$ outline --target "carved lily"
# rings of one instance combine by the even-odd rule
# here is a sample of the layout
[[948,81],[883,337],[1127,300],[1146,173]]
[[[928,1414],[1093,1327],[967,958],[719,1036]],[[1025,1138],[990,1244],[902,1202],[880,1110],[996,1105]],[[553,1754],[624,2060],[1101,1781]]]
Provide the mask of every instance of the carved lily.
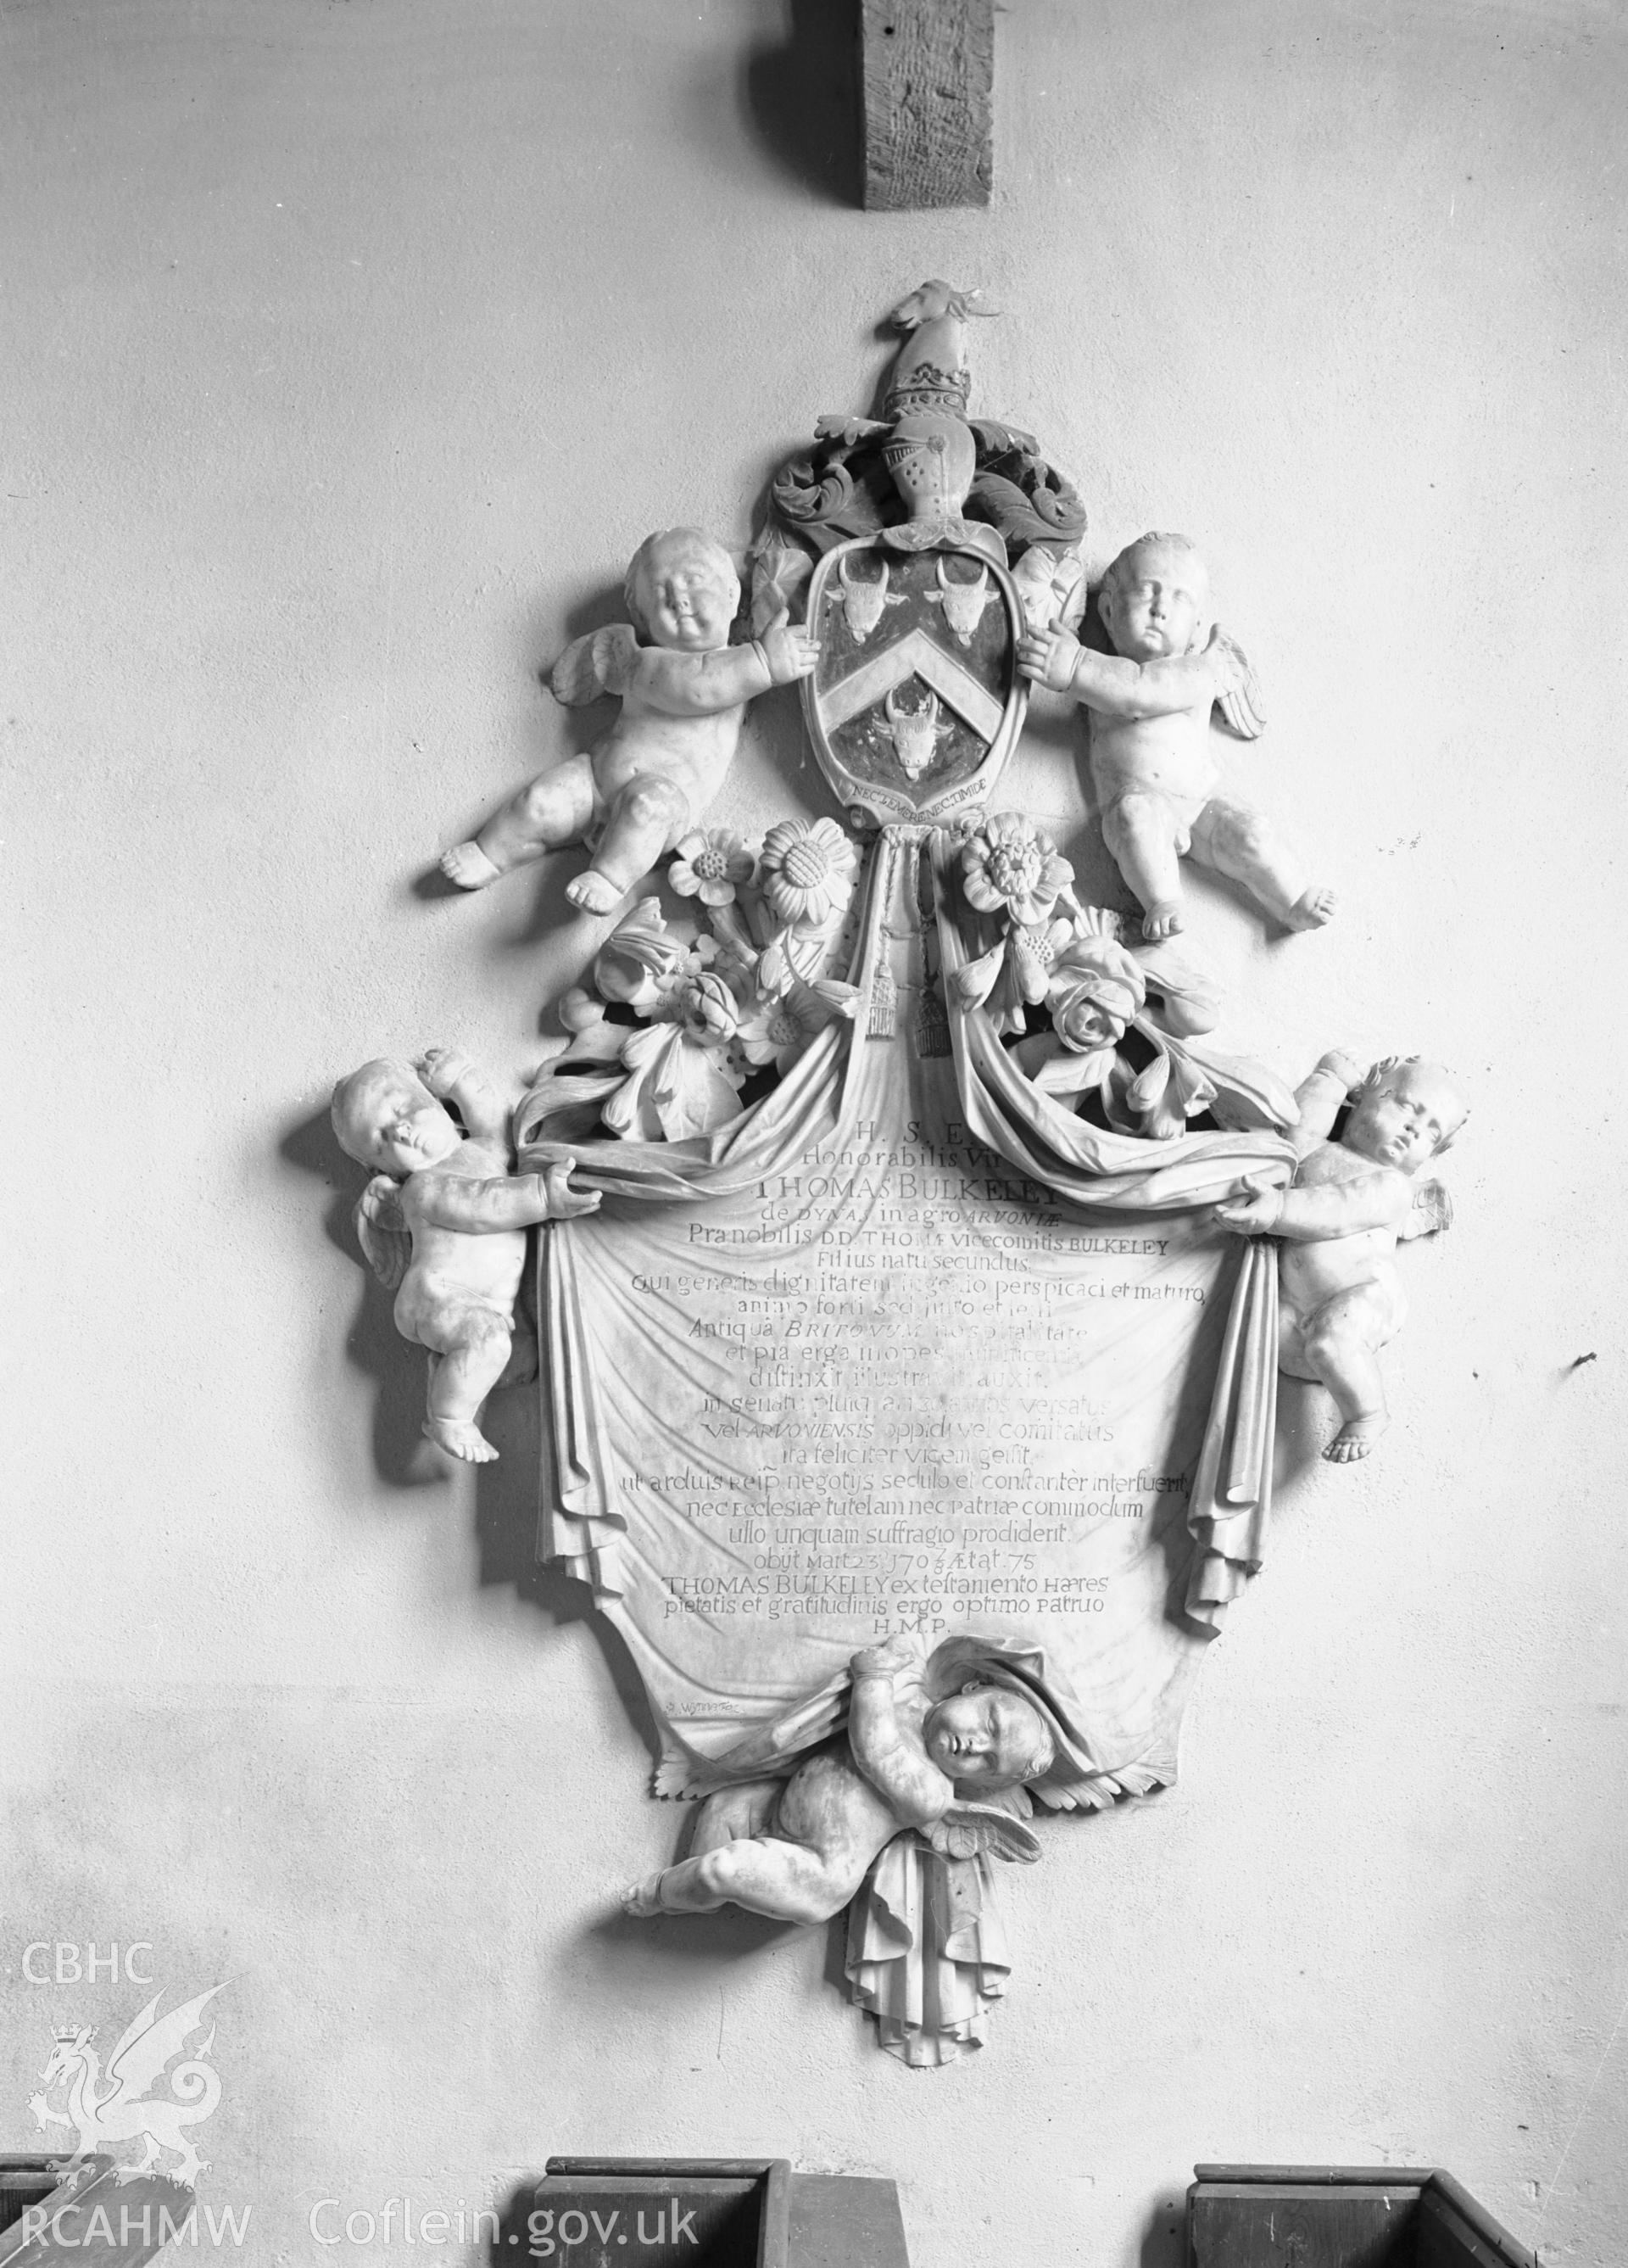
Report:
[[845,909],[853,893],[856,851],[854,843],[834,821],[824,818],[813,821],[796,820],[780,822],[765,836],[759,877],[766,895],[781,920],[805,927],[823,924]]
[[965,844],[961,854],[962,882],[966,899],[978,910],[990,913],[1007,912],[1014,922],[1029,927],[1041,924],[1050,916],[1060,893],[1073,882],[1073,867],[1058,854],[1052,839],[1020,814],[1008,813],[994,816]]
[[629,1032],[624,1042],[621,1057],[629,1075],[603,1107],[604,1123],[611,1132],[626,1139],[678,1141],[708,1132],[737,1113],[741,1075],[732,1068],[722,1046],[698,1044],[685,1027],[664,1022]]
[[591,968],[593,983],[604,1000],[620,1002],[640,1013],[650,1013],[681,970],[687,957],[684,945],[667,934],[658,900],[651,897],[639,901],[598,953]]
[[1036,1005],[1046,998],[1060,961],[1068,950],[1075,934],[1072,922],[1055,916],[1051,920],[1031,924],[1015,924],[1008,939],[1008,959],[1017,994],[1026,1004]]
[[738,835],[729,829],[693,830],[677,844],[669,870],[669,881],[680,895],[698,897],[709,909],[733,904],[738,889],[752,881],[756,862]]
[[767,1000],[742,1021],[738,1036],[741,1052],[748,1062],[759,1066],[773,1062],[778,1070],[785,1071],[818,1033],[834,1021],[854,1017],[859,996],[857,987],[833,980],[821,980],[810,983],[796,978],[781,997]]

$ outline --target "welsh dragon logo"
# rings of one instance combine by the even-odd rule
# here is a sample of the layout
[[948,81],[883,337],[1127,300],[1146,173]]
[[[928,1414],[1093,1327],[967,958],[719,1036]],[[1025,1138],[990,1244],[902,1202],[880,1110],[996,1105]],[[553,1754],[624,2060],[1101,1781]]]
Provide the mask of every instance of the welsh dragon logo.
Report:
[[[160,1991],[127,2027],[103,2069],[94,2045],[94,2028],[58,2027],[52,2051],[41,2074],[44,2084],[28,2103],[42,2132],[52,2124],[77,2130],[74,2160],[111,2145],[141,2139],[145,2148],[140,2161],[120,2168],[121,2178],[163,2172],[191,2187],[207,2166],[185,2128],[203,2122],[221,2102],[221,2078],[208,2060],[215,2026],[187,2060],[167,2071],[200,2025],[203,2009],[221,1989],[217,1985],[159,2016]],[[59,2086],[66,2090],[66,2109],[50,2108],[48,2097]],[[172,2094],[156,2097],[148,2091],[166,2076]],[[160,2167],[160,2155],[167,2151],[180,2158],[179,2167]]]

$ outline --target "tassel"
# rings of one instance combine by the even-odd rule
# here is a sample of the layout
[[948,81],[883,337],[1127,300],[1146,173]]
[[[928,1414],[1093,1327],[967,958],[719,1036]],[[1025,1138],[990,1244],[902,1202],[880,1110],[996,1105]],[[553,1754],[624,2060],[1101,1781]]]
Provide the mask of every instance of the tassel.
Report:
[[890,942],[884,934],[872,977],[867,1035],[869,1038],[893,1038],[897,1027],[897,987],[890,964]]

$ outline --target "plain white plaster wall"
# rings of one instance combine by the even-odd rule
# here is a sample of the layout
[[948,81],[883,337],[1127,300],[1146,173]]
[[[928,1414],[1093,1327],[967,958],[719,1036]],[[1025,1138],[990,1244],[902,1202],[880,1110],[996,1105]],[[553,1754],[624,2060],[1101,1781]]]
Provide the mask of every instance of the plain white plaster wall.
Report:
[[[996,202],[991,212],[866,217],[821,194],[758,127],[748,92],[783,69],[790,22],[772,1],[10,0],[0,16],[6,92],[6,978],[11,1091],[0,2145],[21,2148],[52,2024],[133,2014],[135,1988],[26,1982],[27,1944],[144,1940],[172,1995],[221,1981],[207,2198],[253,2205],[253,2261],[309,2263],[311,2203],[484,2199],[555,2151],[766,2152],[898,2177],[917,2268],[1042,2257],[1170,2268],[1180,2189],[1195,2158],[1445,2161],[1553,2263],[1614,2259],[1628,2074],[1624,2007],[1621,1257],[1622,116],[1628,21],[1609,0],[1020,0],[999,18]],[[1005,317],[978,330],[978,405],[1035,427],[1083,487],[1096,564],[1149,522],[1199,537],[1269,692],[1271,735],[1239,768],[1331,869],[1346,911],[1322,937],[1274,943],[1201,887],[1197,934],[1236,994],[1236,1032],[1295,1075],[1328,1043],[1444,1052],[1475,1088],[1451,1237],[1408,1256],[1415,1317],[1392,1365],[1398,1423],[1370,1466],[1336,1475],[1293,1433],[1270,1567],[1206,1668],[1175,1794],[1096,1823],[1048,1830],[1045,1864],[1008,1877],[1020,1966],[985,2054],[935,2076],[883,2058],[827,1983],[825,1940],[725,1919],[648,1933],[606,1925],[611,1893],[668,1851],[676,1815],[646,1800],[642,1730],[572,1587],[531,1577],[526,1410],[510,1404],[497,1477],[429,1472],[410,1447],[420,1378],[341,1242],[353,1174],[321,1125],[329,1082],[364,1055],[457,1035],[517,1073],[564,976],[559,874],[460,902],[414,894],[427,858],[572,733],[535,676],[651,526],[698,519],[743,542],[763,473],[823,409],[868,406],[884,308],[928,274],[984,284]],[[745,821],[826,807],[785,698],[764,705],[741,791]],[[1070,728],[1038,715],[1010,786],[1089,860]]]

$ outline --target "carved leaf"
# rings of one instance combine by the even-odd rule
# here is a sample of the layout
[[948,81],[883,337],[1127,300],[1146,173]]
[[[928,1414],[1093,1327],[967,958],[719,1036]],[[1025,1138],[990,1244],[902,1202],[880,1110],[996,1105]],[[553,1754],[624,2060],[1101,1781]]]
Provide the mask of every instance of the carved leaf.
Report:
[[[556,1076],[562,1057],[548,1065],[524,1101],[516,1118],[517,1140],[522,1146],[546,1140],[571,1144],[590,1140],[600,1132],[603,1105],[625,1084],[626,1074],[620,1064],[613,1070]],[[614,1035],[619,1044],[627,1036],[622,1027],[601,1027]]]
[[1006,943],[1003,937],[997,945],[977,959],[967,963],[956,972],[954,980],[958,1000],[965,1009],[980,1007],[988,998],[1001,971],[1005,961]]
[[1126,1104],[1133,1112],[1140,1116],[1153,1110],[1162,1099],[1170,1078],[1171,1063],[1169,1054],[1161,1052],[1133,1079],[1126,1095]]

